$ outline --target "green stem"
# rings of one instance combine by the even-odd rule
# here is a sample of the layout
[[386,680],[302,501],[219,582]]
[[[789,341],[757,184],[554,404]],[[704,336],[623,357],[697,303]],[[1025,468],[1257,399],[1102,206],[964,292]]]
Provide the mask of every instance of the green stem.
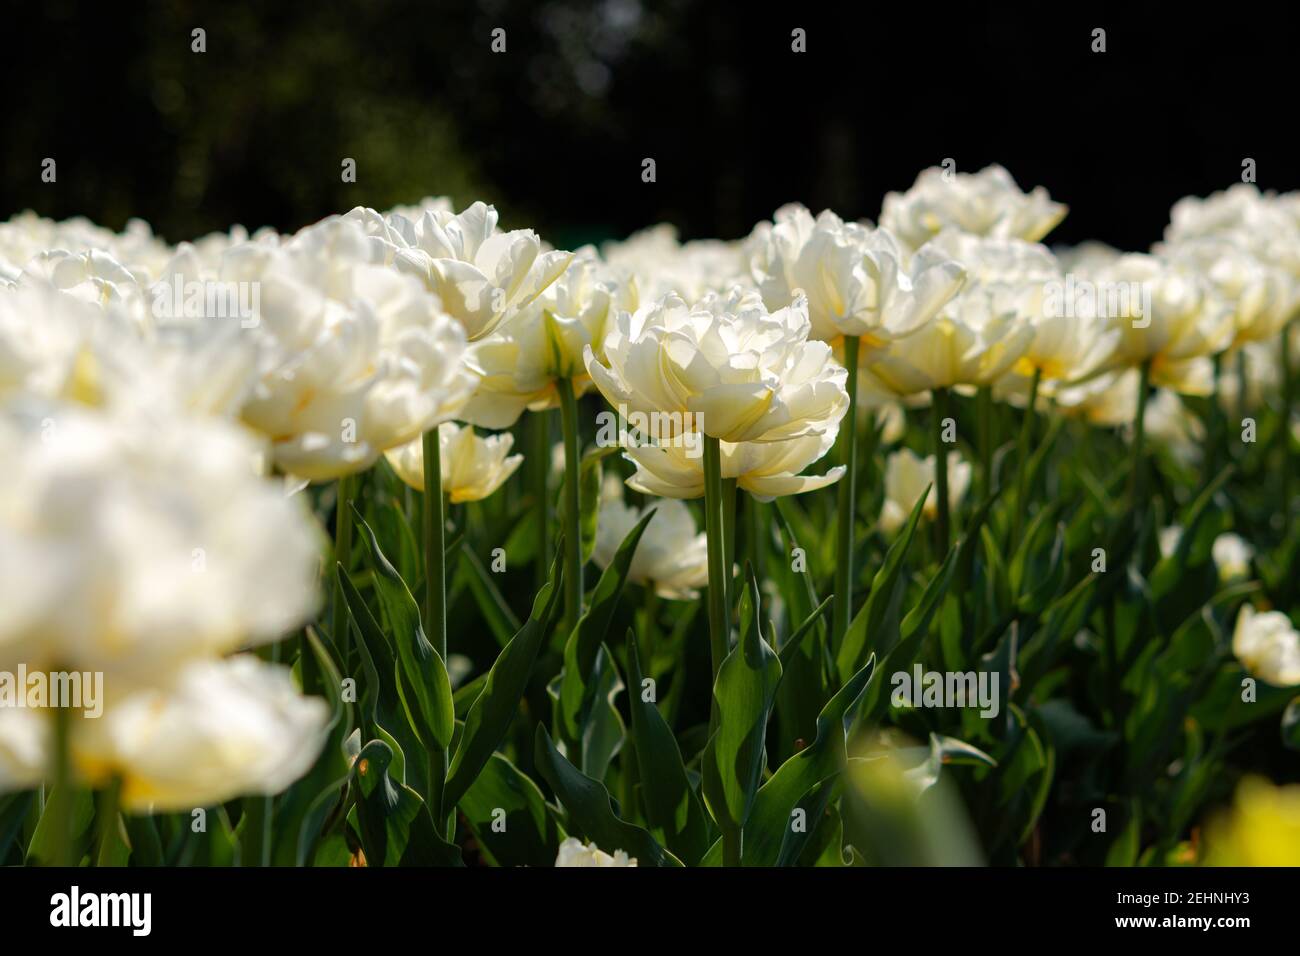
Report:
[[935,489],[937,513],[936,526],[937,557],[941,562],[946,555],[950,544],[947,451],[947,444],[943,439],[943,422],[947,415],[948,401],[948,389],[945,387],[932,390],[932,426],[935,460]]
[[550,526],[550,508],[549,475],[551,458],[550,431],[551,416],[548,409],[532,413],[530,424],[532,448],[530,454],[532,474],[532,495],[538,519],[538,545],[535,563],[535,590],[540,590],[546,583],[550,556],[549,547],[551,539]]
[[722,479],[722,492],[723,496],[722,515],[725,546],[725,569],[728,587],[727,606],[729,610],[733,607],[737,584],[735,580],[736,574],[735,558],[737,478]]
[[[423,532],[425,552],[426,587],[424,617],[424,627],[427,637],[445,663],[447,656],[446,577],[445,558],[446,502],[442,487],[441,451],[438,428],[434,427],[422,436],[422,452],[424,469]],[[444,748],[430,747],[427,753],[428,805],[435,826],[440,833],[449,828],[443,816],[442,796],[449,756]]]
[[979,442],[981,498],[986,498],[992,491],[992,397],[991,386],[985,385],[978,388],[976,399],[977,406],[976,410]]
[[76,866],[77,860],[73,858],[74,822],[75,803],[73,789],[71,749],[72,713],[69,707],[55,707],[53,716],[54,722],[54,751],[53,780],[46,812],[54,822],[52,833],[53,843],[49,864],[58,867]]
[[757,578],[763,579],[765,567],[765,555],[762,508],[764,504],[751,494],[745,496],[744,507],[746,522],[746,544],[749,561]]
[[437,831],[449,840],[454,840],[455,831],[455,817],[453,812],[444,817],[444,812],[455,808],[444,808],[442,804],[449,761],[449,752],[444,748],[432,747],[427,750],[428,802],[429,811]]
[[1281,472],[1283,531],[1283,541],[1289,537],[1291,508],[1291,435],[1290,426],[1293,401],[1293,382],[1291,372],[1289,322],[1280,332],[1280,367],[1282,398],[1282,420],[1278,433],[1282,451]]
[[441,455],[438,428],[434,427],[423,435],[422,446],[424,473],[423,530],[425,551],[426,593],[424,629],[429,640],[445,662],[447,654],[446,591],[445,568],[445,507],[441,476]]
[[844,336],[845,365],[848,371],[846,386],[849,399],[849,406],[841,426],[842,462],[847,469],[837,488],[837,560],[834,578],[834,593],[831,641],[837,645],[847,630],[852,612],[853,563],[855,519],[855,491],[857,483],[856,440],[857,397],[859,338],[855,336]]
[[1140,365],[1140,379],[1138,389],[1137,405],[1134,422],[1134,435],[1132,453],[1131,496],[1131,507],[1136,517],[1145,506],[1146,502],[1144,449],[1145,427],[1145,413],[1150,383],[1151,364],[1149,360]]
[[98,801],[97,812],[99,828],[96,865],[102,867],[110,865],[114,842],[117,832],[120,803],[121,779],[115,776],[101,793]]
[[[708,596],[709,630],[713,681],[711,686],[715,684],[723,661],[730,649],[730,629],[727,597],[729,572],[726,566],[726,531],[723,515],[725,497],[721,475],[721,453],[718,439],[704,435],[705,515],[709,577]],[[724,865],[737,866],[740,862],[741,845],[739,828],[730,824],[724,813],[719,821],[722,831]],[[716,699],[712,699],[709,730],[710,739],[717,732],[719,716]]]
[[708,546],[708,610],[712,669],[714,681],[730,647],[729,618],[727,607],[727,583],[725,530],[723,523],[723,495],[719,439],[705,435],[703,456],[705,480],[705,527]]
[[564,576],[565,610],[568,627],[572,628],[581,616],[584,591],[581,551],[580,471],[579,436],[578,432],[577,403],[571,380],[562,379],[555,383],[560,396],[565,464],[564,487],[565,496],[564,519],[565,572]]
[[[335,557],[346,573],[351,573],[351,554],[353,530],[352,502],[360,480],[359,476],[351,475],[338,478],[336,492],[335,537]],[[350,640],[347,608],[343,595],[341,582],[336,581],[334,589],[334,605],[332,627],[332,635],[342,658],[341,662],[346,670]]]
[[1013,514],[1013,533],[1009,543],[1013,549],[1019,545],[1027,510],[1028,466],[1030,455],[1030,444],[1036,411],[1036,405],[1041,377],[1041,369],[1036,368],[1031,381],[1029,396],[1022,421],[1017,450],[1017,478],[1016,495]]

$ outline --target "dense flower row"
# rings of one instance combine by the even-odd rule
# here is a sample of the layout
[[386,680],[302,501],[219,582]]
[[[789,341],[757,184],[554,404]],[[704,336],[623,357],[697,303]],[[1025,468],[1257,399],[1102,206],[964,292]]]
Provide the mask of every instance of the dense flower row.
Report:
[[[973,465],[946,450],[924,459],[898,443],[909,411],[977,392],[1019,408],[1054,410],[1100,427],[1120,426],[1195,462],[1203,439],[1180,397],[1216,394],[1232,408],[1287,381],[1278,338],[1295,332],[1300,300],[1300,195],[1275,196],[1245,185],[1175,205],[1164,240],[1147,253],[1123,253],[1098,244],[1052,250],[1040,242],[1067,212],[1040,188],[1024,193],[999,166],[972,175],[926,170],[908,192],[886,196],[879,226],[787,205],[741,241],[680,242],[664,225],[601,248],[555,251],[531,230],[501,230],[495,209],[479,201],[458,213],[441,198],[384,213],[361,207],[287,235],[238,229],[170,247],[138,221],[119,234],[80,220],[56,223],[25,212],[0,225],[0,452],[9,470],[0,490],[0,666],[104,672],[106,713],[59,733],[42,712],[0,708],[0,790],[30,787],[49,777],[62,746],[84,784],[119,781],[127,809],[181,810],[244,795],[277,793],[308,770],[325,743],[329,708],[300,692],[288,669],[249,653],[305,625],[321,606],[323,537],[299,494],[308,482],[345,483],[383,458],[416,493],[436,488],[454,504],[492,496],[523,461],[505,432],[525,414],[559,408],[566,416],[566,620],[577,621],[585,601],[576,535],[579,455],[568,417],[576,399],[594,390],[622,414],[663,415],[705,441],[703,456],[677,433],[642,442],[623,435],[635,505],[611,475],[602,486],[593,559],[605,568],[642,516],[655,509],[627,574],[669,600],[694,600],[711,581],[710,542],[682,499],[705,498],[706,526],[716,515],[711,480],[730,481],[760,501],[853,483],[856,433],[877,430],[888,453],[879,529],[895,535],[919,501],[947,545],[947,519],[970,488]],[[1286,615],[1245,604],[1233,646],[1245,667],[1274,685],[1300,685],[1300,636]],[[858,576],[841,524],[835,628],[845,629]],[[1251,544],[1225,534],[1214,550],[1224,580],[1244,575]],[[602,851],[570,841],[561,848],[561,865],[620,865],[628,854]],[[729,643],[728,607],[711,606],[715,674]],[[425,619],[434,648],[445,658],[445,623]],[[842,463],[808,474],[838,444],[849,449]],[[853,500],[841,498],[841,516],[852,528]],[[430,593],[426,618],[445,613]]]

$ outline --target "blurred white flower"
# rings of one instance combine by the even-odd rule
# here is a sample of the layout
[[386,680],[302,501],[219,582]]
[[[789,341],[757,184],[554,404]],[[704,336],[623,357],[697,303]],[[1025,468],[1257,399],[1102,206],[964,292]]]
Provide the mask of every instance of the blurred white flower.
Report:
[[622,849],[618,850],[611,856],[598,848],[594,843],[583,844],[578,838],[568,837],[560,845],[555,866],[560,867],[637,867],[636,858],[630,858]]
[[111,681],[139,681],[172,671],[179,663],[274,639],[306,619],[315,608],[320,546],[315,524],[299,499],[286,499],[278,486],[253,472],[259,446],[244,429],[213,419],[158,415],[109,416],[70,405],[12,399],[0,414],[0,456],[6,463],[6,480],[0,484],[0,578],[6,582],[6,600],[0,603],[0,670],[23,662],[33,669],[53,666],[105,672]]
[[100,718],[79,720],[72,734],[72,755],[75,768],[91,786],[104,786],[113,776],[121,780],[121,801],[125,810],[150,813],[180,811],[220,803],[239,796],[279,793],[311,768],[326,739],[329,708],[323,699],[301,696],[288,668],[266,664],[249,654],[225,659],[190,663],[164,683],[126,692],[111,699]]
[[660,596],[670,600],[689,600],[698,596],[698,588],[708,585],[707,536],[702,532],[697,534],[695,522],[688,507],[681,501],[673,498],[651,499],[642,510],[625,504],[622,498],[621,484],[615,475],[607,475],[602,489],[593,559],[603,570],[611,563],[620,544],[647,510],[654,509],[655,513],[642,535],[629,568],[628,579],[651,588]]
[[993,286],[978,285],[963,293],[940,314],[913,334],[894,341],[870,363],[869,372],[885,389],[902,397],[946,387],[988,385],[1000,379],[1025,353],[1035,338],[1034,327],[1019,314],[1011,297],[1003,295]]
[[[1159,388],[1147,401],[1144,416],[1145,435],[1156,445],[1162,447],[1177,461],[1189,465],[1200,460],[1205,437],[1205,429],[1201,422],[1175,393]],[[1135,405],[1129,414],[1130,420],[1135,413]]]
[[1119,332],[1116,347],[1106,365],[1113,368],[1134,367],[1150,362],[1152,384],[1191,394],[1206,394],[1211,387],[1208,357],[1230,345],[1233,332],[1231,308],[1215,293],[1205,278],[1182,263],[1171,263],[1150,255],[1132,254],[1120,257],[1112,267],[1098,277],[1110,289],[1125,292],[1107,304],[1106,320]]
[[1160,529],[1158,536],[1158,545],[1161,556],[1166,558],[1171,556],[1175,553],[1182,538],[1183,530],[1181,526],[1173,525]]
[[772,223],[760,223],[747,241],[752,274],[769,309],[785,308],[801,293],[806,296],[813,337],[828,342],[845,335],[860,337],[867,354],[915,331],[937,313],[961,287],[965,275],[959,264],[930,246],[910,256],[885,229],[872,230],[856,223],[846,223],[828,209],[814,219],[805,207],[795,204],[779,208]]
[[1238,535],[1229,532],[1218,535],[1212,545],[1212,556],[1221,580],[1226,583],[1250,577],[1250,568],[1254,553],[1253,547]]
[[[921,516],[932,521],[938,514],[937,498],[934,486],[936,461],[933,454],[922,459],[905,447],[888,455],[885,473],[885,499],[879,521],[882,532],[888,536],[894,535],[906,522],[908,517],[928,485],[929,489]],[[971,480],[971,466],[953,453],[947,456],[949,508],[955,510],[965,496]]]
[[1243,244],[1232,238],[1209,236],[1166,245],[1156,248],[1172,262],[1186,265],[1188,269],[1204,276],[1214,291],[1231,310],[1232,338],[1229,348],[1241,347],[1249,343],[1271,342],[1296,311],[1298,287],[1294,279],[1279,268],[1258,258]]
[[928,168],[919,174],[913,186],[905,193],[887,193],[882,205],[881,224],[915,249],[948,227],[974,235],[1037,241],[1053,229],[1067,213],[1067,206],[1052,201],[1045,188],[1037,187],[1029,193],[1022,192],[1008,172],[1002,166],[992,165],[974,174],[953,172],[937,167]]
[[806,303],[801,299],[770,314],[757,294],[736,289],[725,296],[709,295],[691,307],[674,294],[632,313],[621,312],[605,339],[606,365],[599,361],[590,345],[585,352],[586,368],[609,404],[640,414],[666,413],[680,417],[669,425],[683,431],[691,428],[724,441],[778,441],[822,432],[847,409],[846,371],[833,360],[828,344],[810,340]]
[[[513,435],[507,432],[485,436],[476,435],[473,426],[460,427],[452,423],[443,423],[438,428],[443,493],[454,503],[482,500],[492,494],[514,473],[523,460],[523,454],[507,455],[513,443]],[[387,460],[404,483],[419,491],[424,491],[424,464],[421,438],[385,453]]]
[[1132,368],[1117,372],[1108,372],[1080,382],[1055,389],[1053,397],[1056,407],[1066,414],[1079,418],[1099,427],[1117,427],[1131,424],[1136,414],[1139,375],[1137,370]]
[[36,788],[49,770],[48,764],[52,724],[48,714],[37,708],[0,706],[0,794],[11,791]]
[[703,240],[679,242],[676,228],[669,224],[660,224],[635,233],[624,241],[604,243],[601,251],[610,266],[628,277],[627,283],[635,300],[628,308],[634,309],[641,303],[656,301],[672,292],[691,305],[709,293],[725,293],[736,285],[749,284],[748,270],[742,242]]
[[1247,671],[1272,685],[1285,687],[1300,684],[1300,636],[1287,615],[1279,611],[1257,612],[1248,604],[1243,604],[1237,619],[1232,642],[1233,653]]

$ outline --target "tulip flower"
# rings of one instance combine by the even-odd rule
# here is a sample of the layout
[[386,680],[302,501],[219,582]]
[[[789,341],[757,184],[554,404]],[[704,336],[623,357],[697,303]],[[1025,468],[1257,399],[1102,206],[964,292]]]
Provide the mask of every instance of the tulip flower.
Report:
[[595,385],[611,404],[645,416],[670,413],[670,433],[656,437],[673,438],[692,427],[718,441],[779,441],[824,431],[829,420],[842,416],[849,402],[845,391],[846,371],[834,361],[827,344],[810,340],[806,301],[801,298],[770,314],[756,293],[735,290],[725,296],[710,295],[691,307],[674,294],[631,313],[621,312],[605,339],[606,365],[599,361],[590,345],[585,351],[585,365]]
[[287,668],[265,664],[249,654],[187,665],[165,684],[130,690],[111,700],[100,718],[78,722],[71,744],[74,767],[89,785],[102,786],[115,779],[121,783],[120,799],[124,810],[144,813],[187,812],[194,807],[209,806],[243,795],[279,793],[308,771],[324,745],[330,716],[326,701],[300,695]]
[[1243,779],[1237,788],[1233,806],[1230,811],[1213,821],[1207,831],[1205,864],[1211,866],[1256,867],[1300,867],[1300,785],[1277,786],[1260,776],[1251,775]]
[[[902,448],[887,457],[884,483],[885,487],[885,499],[879,521],[882,532],[891,536],[903,525],[922,494],[926,492],[926,503],[922,509],[922,516],[928,520],[936,520],[940,512],[937,494],[936,459],[933,455],[922,459],[906,448]],[[970,482],[971,471],[970,464],[950,457],[947,461],[947,492],[949,508],[956,508],[964,498]]]
[[1232,639],[1232,652],[1246,670],[1272,685],[1284,687],[1300,684],[1300,636],[1288,616],[1280,611],[1257,612],[1248,604],[1244,604],[1239,612]]
[[[808,466],[824,457],[834,444],[839,428],[838,423],[822,433],[782,442],[720,443],[720,469],[723,480],[734,479],[739,489],[749,492],[757,500],[766,502],[780,496],[803,493],[831,485],[844,474],[844,466],[836,466],[820,476],[802,474]],[[624,455],[635,464],[637,471],[628,481],[629,487],[646,494],[672,498],[696,498],[705,495],[705,476],[702,460],[680,445],[629,444]]]
[[918,248],[946,228],[976,235],[1037,241],[1053,229],[1067,213],[1067,206],[1052,201],[1044,187],[1037,187],[1030,193],[1022,192],[1004,168],[992,164],[974,175],[935,167],[923,170],[907,193],[888,192],[883,201],[881,224],[913,248]]
[[576,838],[568,837],[560,845],[555,867],[637,867],[636,858],[631,858],[622,850],[616,850],[612,856],[599,849],[594,843],[584,844]]
[[299,500],[286,499],[278,487],[253,471],[258,446],[244,430],[212,418],[182,418],[168,414],[116,416],[30,399],[9,402],[0,416],[0,452],[7,463],[7,479],[0,487],[0,556],[7,597],[0,607],[0,671],[24,661],[30,668],[57,667],[104,672],[113,681],[145,682],[172,673],[181,663],[271,640],[305,620],[316,607],[319,540]]
[[545,293],[493,334],[473,345],[468,363],[478,378],[476,389],[460,416],[465,420],[484,427],[505,428],[513,425],[525,408],[535,411],[561,407],[560,382],[566,382],[577,398],[588,390],[592,382],[585,368],[584,351],[590,345],[598,361],[604,361],[605,334],[619,310],[635,306],[635,293],[598,259],[589,246],[575,253],[574,263]]
[[435,203],[421,208],[424,214],[414,221],[394,212],[387,217],[365,207],[357,207],[346,216],[357,223],[370,235],[382,261],[400,271],[420,278],[438,296],[444,309],[462,324],[470,341],[477,341],[494,331],[501,323],[534,300],[564,272],[573,256],[570,252],[544,251],[540,238],[531,230],[500,231],[496,208],[478,201],[457,215]]
[[[523,455],[508,455],[514,436],[507,432],[483,437],[476,435],[472,426],[459,427],[452,423],[442,423],[438,429],[440,452],[442,490],[452,504],[482,500],[495,492],[517,469],[523,460]],[[422,438],[385,453],[387,460],[402,481],[417,491],[423,491],[425,484]]]
[[888,231],[845,222],[828,209],[815,218],[801,205],[788,205],[778,210],[772,223],[760,223],[747,241],[753,277],[769,309],[784,308],[801,292],[807,299],[812,337],[829,342],[844,336],[859,339],[869,353],[913,332],[932,317],[959,291],[965,276],[960,265],[933,247],[909,255]]
[[[910,255],[887,229],[872,230],[859,223],[846,223],[828,209],[814,219],[805,207],[792,204],[777,211],[773,223],[759,223],[748,241],[753,276],[770,308],[777,308],[798,294],[807,295],[814,336],[828,342],[842,339],[845,366],[856,369],[861,357],[872,358],[891,343],[920,329],[958,292],[966,276],[960,265],[931,246]],[[857,485],[857,428],[851,427],[844,430],[842,456],[847,476],[839,488],[835,598],[832,629],[841,635],[849,624],[853,571],[854,491]],[[850,423],[856,423],[857,375],[848,382]]]
[[614,270],[628,277],[627,283],[643,302],[657,301],[672,292],[691,305],[710,293],[725,293],[735,286],[749,283],[749,273],[743,243],[706,240],[679,242],[676,229],[671,224],[659,224],[636,233],[623,241],[606,243],[601,247],[604,258]]
[[273,256],[261,278],[261,317],[253,331],[264,343],[266,370],[242,413],[243,420],[271,438],[277,464],[287,471],[313,480],[338,478],[364,470],[388,449],[408,442],[457,412],[469,396],[473,380],[463,365],[465,339],[460,327],[440,310],[439,301],[414,280],[369,262],[365,235],[353,221],[333,217],[301,232]]
[[655,513],[641,537],[628,572],[628,580],[649,587],[659,596],[669,600],[689,600],[698,596],[698,588],[708,583],[707,538],[703,532],[697,534],[695,522],[688,507],[681,501],[673,498],[652,499],[641,509],[624,504],[620,484],[613,475],[607,476],[600,504],[593,560],[603,569],[610,564],[620,544],[640,519],[645,510],[654,509]]
[[1247,541],[1238,535],[1229,532],[1217,535],[1212,546],[1212,557],[1222,583],[1228,583],[1249,578],[1254,549]]

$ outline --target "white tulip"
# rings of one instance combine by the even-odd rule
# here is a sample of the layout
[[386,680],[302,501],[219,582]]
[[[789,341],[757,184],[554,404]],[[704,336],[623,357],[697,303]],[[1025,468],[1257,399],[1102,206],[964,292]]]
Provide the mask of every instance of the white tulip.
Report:
[[1250,577],[1250,568],[1254,553],[1253,547],[1241,537],[1233,533],[1224,533],[1217,536],[1212,546],[1212,556],[1221,580],[1226,583]]
[[[507,432],[488,436],[477,436],[472,426],[460,427],[452,423],[442,423],[438,430],[440,450],[442,489],[452,503],[482,500],[492,494],[515,472],[523,460],[522,454],[508,455],[514,436]],[[385,453],[388,461],[403,482],[423,493],[425,473],[421,438]]]
[[424,281],[441,299],[443,307],[462,324],[471,342],[485,337],[510,316],[533,301],[566,270],[573,253],[544,250],[540,238],[531,230],[502,231],[497,228],[498,214],[494,207],[477,201],[458,215],[436,204],[423,207],[423,214],[415,221],[395,212],[386,217],[360,206],[346,216],[362,225],[379,251],[381,261]]
[[1300,636],[1287,615],[1280,611],[1257,612],[1248,604],[1244,604],[1239,612],[1232,641],[1233,653],[1247,671],[1275,686],[1286,687],[1300,684]]
[[828,209],[815,218],[801,205],[788,205],[778,210],[772,223],[760,223],[747,241],[753,277],[769,309],[787,307],[801,292],[807,299],[813,337],[828,342],[845,335],[859,337],[867,354],[897,338],[908,335],[933,317],[956,293],[965,279],[960,265],[934,248],[922,249],[913,255],[904,250],[888,231],[845,222]]
[[611,563],[620,544],[647,510],[654,509],[655,513],[642,535],[629,568],[628,580],[651,588],[660,596],[670,600],[689,600],[698,596],[698,589],[708,582],[707,537],[703,532],[697,534],[695,522],[687,505],[674,498],[650,499],[642,510],[625,504],[622,499],[620,482],[611,474],[606,479],[601,498],[593,560],[603,569]]
[[907,193],[888,192],[883,201],[881,224],[915,249],[946,228],[953,228],[974,235],[1037,241],[1053,229],[1067,213],[1067,206],[1052,201],[1044,187],[1037,187],[1030,193],[1022,192],[1004,167],[992,165],[975,174],[957,173],[936,167],[923,170]]
[[1126,293],[1115,296],[1114,311],[1108,302],[1105,318],[1119,334],[1113,354],[1106,362],[1110,368],[1135,367],[1150,362],[1152,383],[1185,393],[1203,394],[1212,386],[1208,374],[1209,356],[1230,345],[1233,333],[1232,310],[1213,290],[1205,278],[1182,263],[1172,263],[1153,256],[1133,254],[1123,256],[1099,278],[1108,288]]
[[[738,487],[761,501],[769,501],[776,497],[803,493],[831,485],[845,473],[844,465],[833,467],[823,475],[803,475],[803,470],[826,455],[834,445],[839,426],[835,424],[825,432],[780,442],[720,442],[720,474],[723,479],[735,479]],[[702,457],[677,444],[627,444],[625,457],[636,466],[636,472],[627,482],[630,487],[645,494],[680,499],[703,497],[705,488]]]
[[578,838],[568,837],[560,845],[555,866],[560,867],[637,867],[636,858],[629,858],[624,850],[616,850],[612,856],[599,849],[594,843],[583,844]]
[[676,228],[669,224],[659,224],[636,233],[623,241],[605,243],[602,247],[603,256],[613,269],[627,277],[626,283],[640,302],[655,301],[672,292],[688,303],[694,303],[708,294],[726,292],[735,286],[749,284],[748,268],[743,243],[717,240],[697,240],[679,243]]
[[75,767],[90,786],[103,786],[114,776],[121,781],[121,800],[125,810],[148,813],[187,811],[195,807],[210,806],[244,795],[277,794],[310,770],[326,739],[330,709],[322,699],[301,696],[288,668],[266,664],[248,654],[227,659],[189,663],[163,684],[126,692],[111,699],[100,718],[80,720],[75,726],[71,747]]
[[584,350],[590,346],[598,362],[605,360],[604,343],[607,330],[617,312],[635,305],[635,295],[596,255],[593,248],[579,249],[571,266],[544,293],[489,336],[471,346],[469,365],[478,377],[476,390],[461,414],[462,419],[485,427],[504,428],[511,426],[525,409],[542,410],[560,406],[556,380],[569,380],[576,395],[582,395],[592,384],[584,363]]
[[616,319],[604,342],[607,365],[600,362],[590,346],[585,351],[585,365],[598,389],[611,404],[632,413],[677,415],[669,439],[690,428],[724,441],[778,441],[822,432],[847,409],[846,370],[834,362],[828,344],[810,340],[806,303],[802,298],[770,314],[757,294],[736,289],[725,296],[709,295],[691,307],[675,294]]
[[356,221],[334,217],[304,230],[271,254],[260,279],[260,318],[252,333],[263,342],[263,370],[254,393],[241,410],[243,419],[271,439],[276,462],[284,470],[311,480],[330,479],[365,470],[385,450],[408,442],[455,414],[469,397],[473,379],[464,365],[466,337],[458,324],[441,312],[438,301],[415,279],[369,261],[368,240]]
[[[929,489],[921,516],[932,521],[938,514],[937,498],[934,486],[936,458],[932,455],[922,459],[906,448],[902,448],[888,456],[885,473],[885,500],[879,520],[880,529],[888,536],[894,535],[904,524],[928,485]],[[948,481],[948,495],[951,509],[955,510],[966,494],[971,478],[971,466],[950,453],[947,457]]]
[[111,681],[146,681],[192,658],[224,653],[278,637],[307,618],[316,608],[319,548],[316,526],[299,499],[286,499],[279,488],[252,470],[260,447],[244,429],[213,419],[159,415],[105,416],[71,405],[15,398],[0,412],[0,456],[7,464],[6,480],[0,484],[0,576],[6,583],[6,600],[0,603],[0,670],[25,662],[31,669],[54,666],[105,672]]

